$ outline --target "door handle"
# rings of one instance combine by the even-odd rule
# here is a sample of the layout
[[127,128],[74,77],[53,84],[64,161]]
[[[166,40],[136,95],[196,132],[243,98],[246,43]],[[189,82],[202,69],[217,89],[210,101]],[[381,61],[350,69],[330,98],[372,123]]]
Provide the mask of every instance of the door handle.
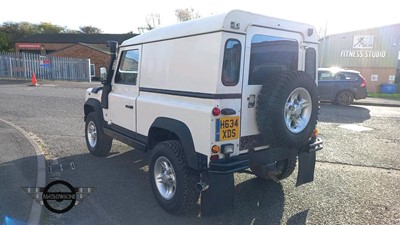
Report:
[[126,108],[133,109],[133,106],[131,105],[125,105]]

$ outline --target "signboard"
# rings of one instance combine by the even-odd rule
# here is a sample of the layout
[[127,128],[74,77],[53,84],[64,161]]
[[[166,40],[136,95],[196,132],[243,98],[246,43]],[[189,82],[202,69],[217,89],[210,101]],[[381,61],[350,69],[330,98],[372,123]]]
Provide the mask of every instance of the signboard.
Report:
[[373,48],[374,36],[372,35],[354,35],[353,40],[353,48],[356,49],[371,49]]
[[374,43],[374,35],[354,35],[353,40],[353,49],[349,50],[344,49],[340,51],[340,57],[343,58],[385,58],[386,56],[386,51],[384,50],[377,50],[373,49]]
[[28,43],[21,43],[17,44],[18,49],[19,48],[30,49],[40,49],[41,47],[41,45],[40,44]]
[[40,61],[40,67],[43,68],[49,68],[50,66],[50,60],[46,58],[41,58]]

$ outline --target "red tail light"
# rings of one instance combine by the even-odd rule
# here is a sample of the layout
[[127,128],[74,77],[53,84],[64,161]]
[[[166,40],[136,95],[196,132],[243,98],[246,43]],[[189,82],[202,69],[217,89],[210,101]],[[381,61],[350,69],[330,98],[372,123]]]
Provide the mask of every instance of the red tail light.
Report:
[[213,108],[212,113],[214,116],[219,116],[221,112],[221,111],[218,107],[214,107],[216,108]]
[[365,78],[361,76],[363,80],[363,81],[360,86],[361,87],[366,87],[366,83],[367,85],[366,80]]

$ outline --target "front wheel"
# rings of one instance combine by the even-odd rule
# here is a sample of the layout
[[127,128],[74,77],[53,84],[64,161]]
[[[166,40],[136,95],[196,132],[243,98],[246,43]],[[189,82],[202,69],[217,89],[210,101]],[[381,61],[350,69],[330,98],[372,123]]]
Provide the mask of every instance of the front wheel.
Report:
[[195,189],[195,185],[199,182],[200,176],[198,172],[188,167],[182,146],[180,142],[176,140],[170,140],[168,141],[164,141],[157,144],[152,151],[154,152],[152,158],[150,166],[150,180],[153,193],[160,206],[166,211],[173,214],[188,211],[196,205],[199,197],[199,192]]
[[85,136],[86,142],[88,149],[93,155],[100,156],[104,156],[108,154],[110,152],[112,144],[112,138],[105,135],[99,121],[96,119],[96,115],[94,112],[90,112],[92,113],[89,113],[86,119],[85,128]]

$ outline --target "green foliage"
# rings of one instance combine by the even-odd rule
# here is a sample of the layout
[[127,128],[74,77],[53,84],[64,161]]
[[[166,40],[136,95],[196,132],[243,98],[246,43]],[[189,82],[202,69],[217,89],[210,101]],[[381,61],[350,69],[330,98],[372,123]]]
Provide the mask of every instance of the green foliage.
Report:
[[393,99],[399,99],[400,101],[400,94],[392,94],[376,93],[368,93],[368,97],[384,98]]
[[175,14],[177,18],[178,22],[182,22],[198,18],[200,18],[200,15],[198,11],[196,11],[192,8],[186,8],[184,9],[177,9],[175,10]]
[[12,22],[5,22],[2,24],[0,24],[0,52],[5,51],[5,52],[10,51],[14,51],[14,44],[19,40],[26,37],[37,34],[43,34],[66,33],[85,33],[89,34],[94,33],[101,33],[102,31],[98,28],[90,26],[86,26],[80,27],[80,31],[71,30],[66,27],[55,25],[51,23],[46,22],[42,22],[39,24],[35,24],[27,22],[18,22],[20,23]]
[[102,30],[98,28],[91,26],[81,26],[83,27],[79,27],[81,33],[90,34],[97,34],[102,33]]

